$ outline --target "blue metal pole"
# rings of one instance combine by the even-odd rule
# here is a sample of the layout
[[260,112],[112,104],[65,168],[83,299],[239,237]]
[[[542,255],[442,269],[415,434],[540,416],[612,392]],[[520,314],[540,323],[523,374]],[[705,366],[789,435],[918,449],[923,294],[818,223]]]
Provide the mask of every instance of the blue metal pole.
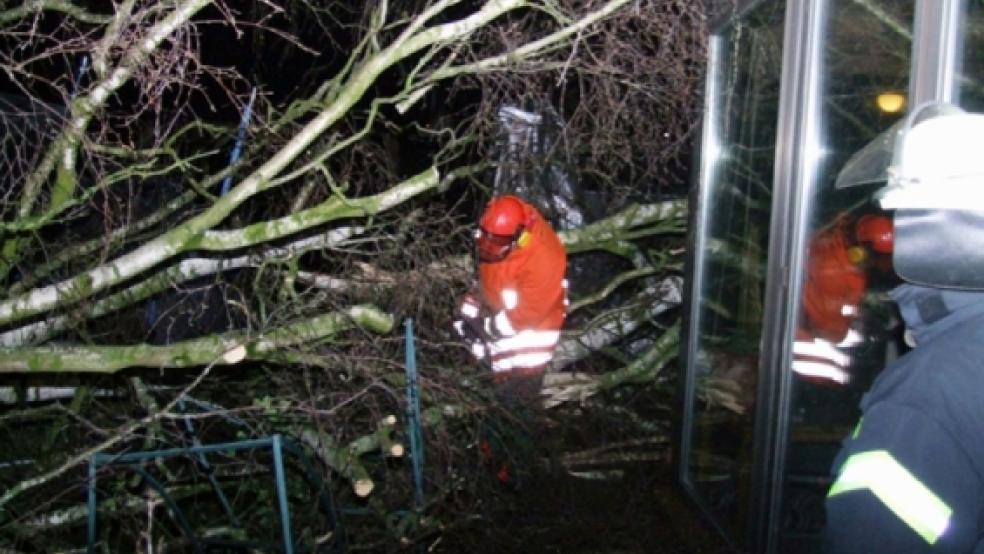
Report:
[[406,360],[407,394],[408,401],[407,412],[409,427],[412,466],[415,489],[415,504],[418,509],[423,507],[424,503],[423,486],[423,475],[424,453],[420,423],[419,389],[418,385],[413,326],[412,319],[408,318],[405,322],[406,334]]
[[[256,87],[253,87],[249,101],[243,112],[234,147],[230,155],[229,166],[233,166],[240,158],[247,128],[251,119],[252,108],[256,97]],[[221,188],[221,195],[225,195],[230,190],[232,177],[229,175],[224,178]]]
[[281,436],[279,433],[272,436],[272,443],[274,462],[275,477],[282,530],[284,549],[285,554],[293,554],[293,545],[290,526],[289,506],[287,501],[286,486],[283,463]]
[[81,87],[81,81],[87,73],[89,68],[89,56],[83,56],[79,69],[79,73],[78,74],[73,82],[73,89],[71,95],[72,101],[76,98]]
[[117,454],[109,454],[99,453],[93,454],[93,460],[97,460],[101,464],[122,464],[149,459],[174,457],[179,456],[188,456],[199,453],[209,453],[245,450],[268,447],[272,445],[272,440],[268,438],[197,446],[182,448],[176,448]]

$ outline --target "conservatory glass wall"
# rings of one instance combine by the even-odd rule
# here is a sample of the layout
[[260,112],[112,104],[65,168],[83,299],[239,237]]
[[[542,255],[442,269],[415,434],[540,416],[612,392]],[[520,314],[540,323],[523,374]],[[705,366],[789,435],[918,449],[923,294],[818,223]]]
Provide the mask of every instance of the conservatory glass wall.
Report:
[[955,102],[965,110],[984,114],[984,2],[979,0],[968,3],[966,17],[958,17],[961,27],[962,45],[959,69],[955,77],[956,84],[955,89],[956,95]]
[[[860,151],[898,122],[915,103],[934,98],[955,101],[968,110],[984,112],[984,2],[951,0],[814,0],[799,2],[745,2],[713,27],[699,170],[693,193],[686,331],[683,352],[686,371],[680,457],[680,479],[702,509],[737,547],[750,552],[818,552],[830,469],[841,442],[857,423],[859,400],[886,364],[905,351],[901,321],[887,292],[900,282],[891,266],[891,218],[872,201],[872,193],[885,183],[874,181],[854,187],[840,187],[840,179]],[[957,25],[962,40],[949,28]],[[953,72],[940,70],[950,62]]]
[[728,539],[739,535],[746,518],[752,475],[754,410],[764,315],[765,270],[769,239],[779,85],[782,60],[785,7],[784,2],[766,2],[724,24],[711,40],[700,175],[691,227],[693,239],[691,251],[692,281],[688,347],[689,368],[685,416],[683,481],[702,508]]

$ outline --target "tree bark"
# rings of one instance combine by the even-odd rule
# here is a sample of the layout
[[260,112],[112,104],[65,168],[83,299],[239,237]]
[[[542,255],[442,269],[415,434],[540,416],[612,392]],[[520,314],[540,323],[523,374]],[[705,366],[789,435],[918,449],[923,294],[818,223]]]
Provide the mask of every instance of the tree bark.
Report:
[[75,372],[92,373],[114,373],[126,367],[183,368],[212,364],[221,365],[233,365],[245,360],[262,360],[274,355],[280,349],[321,340],[328,340],[342,331],[358,326],[377,333],[388,333],[393,327],[392,317],[371,306],[355,306],[346,310],[315,317],[274,329],[256,336],[238,332],[210,336],[163,346],[140,345],[128,346],[68,346],[52,345],[16,348],[0,348],[0,374],[21,373]]

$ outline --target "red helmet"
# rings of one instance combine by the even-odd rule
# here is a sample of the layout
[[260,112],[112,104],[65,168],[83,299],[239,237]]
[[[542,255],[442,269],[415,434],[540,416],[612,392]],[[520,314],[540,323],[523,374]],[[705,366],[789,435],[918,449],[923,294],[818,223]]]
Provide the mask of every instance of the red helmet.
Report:
[[494,199],[489,202],[479,221],[479,229],[476,234],[479,257],[482,262],[494,262],[503,260],[511,251],[527,225],[526,211],[521,200],[514,196],[506,195]]
[[856,237],[859,242],[865,242],[870,243],[870,248],[875,251],[880,253],[887,254],[893,252],[893,224],[889,217],[871,214],[860,217],[856,224]]

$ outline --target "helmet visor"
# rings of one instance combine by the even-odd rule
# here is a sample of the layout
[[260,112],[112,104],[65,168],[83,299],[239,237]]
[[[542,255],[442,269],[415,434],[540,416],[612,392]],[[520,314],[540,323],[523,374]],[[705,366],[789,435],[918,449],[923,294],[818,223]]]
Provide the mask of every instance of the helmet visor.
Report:
[[490,233],[480,228],[476,234],[479,259],[483,262],[497,262],[503,260],[510,252],[514,244],[514,236]]
[[875,138],[860,150],[853,154],[838,174],[835,183],[835,188],[839,189],[864,185],[883,184],[888,180],[888,169],[892,163],[896,146],[896,140],[904,125],[905,121],[899,121]]

